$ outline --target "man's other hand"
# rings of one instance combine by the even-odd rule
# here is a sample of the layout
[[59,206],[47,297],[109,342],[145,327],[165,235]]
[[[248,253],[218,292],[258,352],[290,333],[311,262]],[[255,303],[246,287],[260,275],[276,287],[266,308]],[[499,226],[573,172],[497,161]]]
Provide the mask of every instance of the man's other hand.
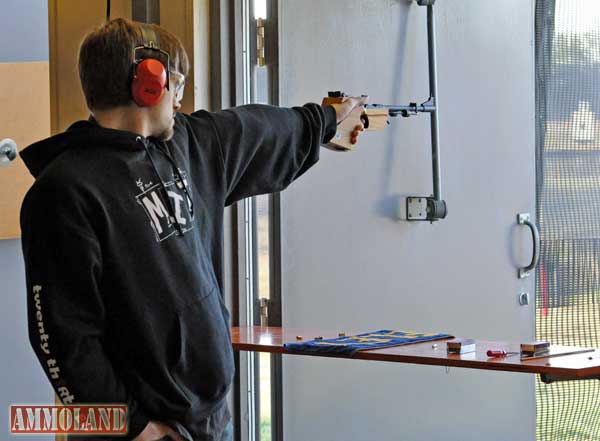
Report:
[[175,441],[184,441],[182,437],[170,427],[167,425],[157,421],[150,421],[143,430],[133,441],[155,441],[159,440],[168,435]]

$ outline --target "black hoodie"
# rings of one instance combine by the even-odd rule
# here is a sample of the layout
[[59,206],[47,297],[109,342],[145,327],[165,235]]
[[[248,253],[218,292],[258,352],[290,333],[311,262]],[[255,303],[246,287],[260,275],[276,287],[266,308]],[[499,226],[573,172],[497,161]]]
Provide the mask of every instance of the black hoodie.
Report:
[[215,113],[200,111],[191,115],[177,114],[173,139],[165,143],[129,132],[103,128],[91,121],[78,121],[65,132],[30,146],[20,154],[36,181],[25,197],[21,212],[22,243],[25,261],[30,342],[54,388],[64,403],[126,403],[129,407],[129,439],[138,435],[150,420],[178,422],[197,440],[217,440],[230,417],[225,400],[234,372],[227,311],[222,298],[223,224],[224,207],[245,197],[282,190],[318,161],[320,144],[330,141],[336,129],[334,108],[309,104],[291,109],[253,104]]

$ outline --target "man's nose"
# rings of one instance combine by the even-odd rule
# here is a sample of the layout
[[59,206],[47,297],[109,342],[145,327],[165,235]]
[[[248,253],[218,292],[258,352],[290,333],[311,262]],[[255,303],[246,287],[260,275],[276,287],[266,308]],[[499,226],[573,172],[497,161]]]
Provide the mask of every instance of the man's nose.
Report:
[[175,94],[173,94],[173,109],[176,111],[180,109],[181,108],[181,104],[177,99]]

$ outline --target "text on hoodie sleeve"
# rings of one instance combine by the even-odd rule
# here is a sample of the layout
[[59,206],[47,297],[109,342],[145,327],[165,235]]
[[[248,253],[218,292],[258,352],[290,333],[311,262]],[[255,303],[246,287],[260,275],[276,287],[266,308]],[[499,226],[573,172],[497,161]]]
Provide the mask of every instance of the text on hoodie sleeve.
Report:
[[47,182],[33,186],[23,204],[21,212],[22,244],[26,267],[29,339],[43,369],[63,404],[88,403],[111,403],[128,405],[129,435],[134,436],[141,432],[150,419],[144,413],[119,379],[102,343],[105,326],[105,310],[99,286],[102,275],[102,252],[76,193]]

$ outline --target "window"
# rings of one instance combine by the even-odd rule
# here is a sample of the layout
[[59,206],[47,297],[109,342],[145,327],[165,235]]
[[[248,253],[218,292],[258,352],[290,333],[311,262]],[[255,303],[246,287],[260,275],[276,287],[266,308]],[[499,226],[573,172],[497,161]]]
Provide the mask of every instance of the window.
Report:
[[[243,202],[244,221],[246,288],[247,324],[257,326],[280,325],[280,300],[278,282],[279,278],[277,225],[278,221],[278,195],[263,195],[248,199]],[[276,28],[276,4],[274,0],[244,0],[242,10],[243,20],[243,43],[244,103],[276,104],[276,61],[273,32]],[[252,353],[247,356],[246,370],[248,390],[246,407],[248,416],[247,421],[248,440],[268,441],[278,438],[272,434],[278,430],[279,425],[274,423],[273,415],[277,415],[277,407],[280,388],[277,381],[281,357],[263,353]]]

